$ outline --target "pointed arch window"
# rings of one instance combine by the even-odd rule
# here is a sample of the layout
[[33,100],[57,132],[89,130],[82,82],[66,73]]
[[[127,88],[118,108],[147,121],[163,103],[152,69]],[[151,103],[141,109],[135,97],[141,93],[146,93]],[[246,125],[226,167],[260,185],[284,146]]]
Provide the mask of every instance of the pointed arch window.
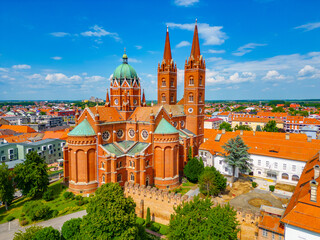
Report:
[[102,183],[105,183],[105,175],[102,175]]
[[122,176],[123,175],[119,174],[117,176],[117,182],[121,182],[122,180]]
[[199,97],[199,102],[202,102],[202,94],[200,92]]
[[174,87],[174,81],[175,80],[171,79],[170,84],[171,87]]
[[162,94],[162,102],[166,102],[166,98],[165,94]]
[[189,102],[193,102],[194,101],[194,97],[192,93],[190,93],[189,96]]
[[130,180],[133,181],[134,181],[134,174],[132,172],[130,175]]
[[172,94],[170,98],[170,101],[173,102],[174,102],[174,95]]
[[193,77],[190,77],[189,81],[189,85],[194,85],[194,81]]
[[164,79],[162,79],[162,87],[165,87],[166,85],[166,80]]
[[105,167],[105,163],[103,161],[101,164],[101,168],[104,169]]
[[199,85],[202,86],[202,77],[200,77],[199,81]]

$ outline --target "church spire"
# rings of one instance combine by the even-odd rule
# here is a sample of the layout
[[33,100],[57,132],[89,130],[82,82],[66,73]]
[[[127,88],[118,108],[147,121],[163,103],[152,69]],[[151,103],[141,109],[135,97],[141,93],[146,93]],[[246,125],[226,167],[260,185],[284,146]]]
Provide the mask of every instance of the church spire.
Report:
[[200,51],[199,40],[198,33],[197,22],[197,18],[196,21],[195,26],[193,39],[191,52],[190,57],[192,57],[195,59],[193,60],[198,60],[200,57]]
[[169,37],[168,26],[167,27],[166,37],[165,44],[164,52],[163,61],[164,59],[166,63],[170,63],[171,59],[172,59],[171,50]]
[[109,107],[110,103],[108,90],[107,88],[106,99],[106,101],[105,106]]
[[146,106],[146,103],[144,90],[143,88],[142,102],[142,106]]

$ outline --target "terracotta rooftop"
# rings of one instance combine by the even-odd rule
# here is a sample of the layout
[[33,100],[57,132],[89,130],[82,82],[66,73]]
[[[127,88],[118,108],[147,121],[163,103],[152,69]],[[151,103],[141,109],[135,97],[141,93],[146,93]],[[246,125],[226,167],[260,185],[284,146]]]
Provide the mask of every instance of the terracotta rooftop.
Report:
[[24,133],[31,133],[36,132],[35,130],[28,126],[14,125],[2,125],[1,124],[0,129],[10,129],[17,132]]
[[280,221],[280,217],[278,216],[272,215],[265,212],[262,212],[261,215],[261,219],[258,226],[260,228],[266,229],[270,231],[275,232],[279,234],[284,235],[284,226]]
[[120,121],[124,121],[124,120],[120,114],[117,110],[116,108],[112,107],[99,106],[97,107],[91,107],[89,108],[93,115],[96,115],[98,108],[99,118],[100,116],[100,121],[115,122]]

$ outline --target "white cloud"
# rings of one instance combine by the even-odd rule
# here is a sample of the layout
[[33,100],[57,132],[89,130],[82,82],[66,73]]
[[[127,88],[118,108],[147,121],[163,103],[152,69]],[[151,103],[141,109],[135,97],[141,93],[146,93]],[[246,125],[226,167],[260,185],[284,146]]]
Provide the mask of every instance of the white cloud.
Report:
[[[198,30],[200,37],[200,38],[204,39],[204,45],[219,45],[223,44],[226,39],[228,38],[226,34],[222,30],[223,26],[210,26],[209,24],[205,23],[198,23]],[[184,30],[193,31],[195,26],[194,23],[188,24],[168,23],[166,23],[169,27],[174,28],[176,28]]]
[[306,31],[310,31],[315,29],[320,28],[320,22],[313,22],[315,23],[310,23],[295,27],[295,29],[304,29]]
[[104,81],[107,79],[105,77],[99,76],[92,76],[88,77],[85,77],[85,80],[87,80],[87,82],[97,82]]
[[315,68],[315,67],[308,65],[304,66],[298,73],[298,77],[299,75],[298,79],[302,80],[307,79],[316,79],[320,78],[320,70]]
[[284,77],[286,76],[279,74],[279,72],[275,70],[271,70],[269,71],[268,71],[266,75],[262,78],[265,80],[270,81],[282,80],[286,78]]
[[210,58],[206,58],[206,62],[211,62],[220,61],[224,60],[220,57],[208,57]]
[[181,41],[180,43],[176,45],[176,48],[179,48],[191,45],[191,43],[187,41]]
[[210,49],[208,50],[203,52],[208,53],[220,54],[225,53],[225,50],[216,50]]
[[71,34],[64,32],[53,32],[49,34],[56,37],[63,37],[68,36]]
[[[120,39],[117,33],[114,33],[106,31],[103,27],[96,25],[94,25],[94,26],[89,29],[93,29],[89,31],[83,32],[82,31],[81,35],[87,37],[100,37],[98,38],[105,36],[110,36],[117,40],[121,40]],[[98,40],[98,43],[100,43],[102,42]]]
[[[128,57],[128,62],[130,65],[130,61],[132,63],[141,63],[142,61],[135,58]],[[118,60],[121,62],[123,62],[123,59],[121,58]]]
[[61,60],[63,58],[59,56],[53,56],[55,57],[51,57],[51,59],[56,60]]
[[34,74],[32,75],[26,76],[26,78],[31,79],[42,79],[43,78],[42,75],[38,74]]
[[0,71],[7,72],[8,72],[8,69],[6,68],[0,68]]
[[188,7],[194,5],[194,4],[199,2],[199,0],[174,0],[174,2],[177,6],[181,6]]
[[142,46],[138,45],[134,46],[137,47],[135,48],[139,50],[143,48]]
[[219,87],[218,88],[214,88],[208,89],[211,91],[218,91],[222,89]]
[[210,85],[221,84],[232,84],[248,82],[252,82],[255,80],[256,76],[256,74],[251,72],[244,72],[240,73],[236,72],[231,75],[227,73],[223,72],[218,72],[207,69],[206,74],[206,84]]
[[4,79],[10,80],[14,80],[16,79],[7,75],[2,75],[1,77]]
[[68,77],[64,74],[60,73],[55,73],[53,74],[47,74],[47,76],[45,78],[46,82],[47,80],[49,84],[73,84],[80,83],[82,79],[80,76],[76,75],[74,75],[70,77]]
[[267,44],[250,43],[249,43],[245,45],[240,47],[234,52],[233,51],[233,55],[237,56],[241,56],[245,55],[245,54],[250,52],[254,49],[259,46],[266,46]]
[[21,64],[19,65],[13,65],[12,68],[15,69],[31,69],[31,66],[26,64]]

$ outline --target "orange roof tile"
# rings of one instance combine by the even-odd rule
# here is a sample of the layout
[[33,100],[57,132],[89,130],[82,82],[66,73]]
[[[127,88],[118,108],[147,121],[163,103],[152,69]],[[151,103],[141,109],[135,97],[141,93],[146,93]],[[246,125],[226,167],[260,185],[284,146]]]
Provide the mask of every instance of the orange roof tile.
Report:
[[68,134],[70,130],[68,129],[64,130],[56,131],[45,131],[44,134],[43,139],[57,139],[66,140],[68,136],[66,135]]
[[36,132],[35,130],[28,126],[16,125],[2,125],[1,127],[0,125],[0,129],[10,129],[17,132],[24,133],[31,133]]
[[128,120],[136,121],[134,120],[141,121],[150,122],[150,115],[152,110],[154,112],[152,113],[156,116],[160,110],[162,106],[158,105],[157,106],[149,107],[137,107],[132,114]]
[[29,141],[30,138],[33,138],[37,136],[41,136],[43,134],[39,133],[27,133],[23,134],[15,136],[11,136],[3,137],[3,139],[4,139],[9,143],[19,143]]
[[271,215],[264,212],[262,212],[261,215],[261,219],[258,226],[260,228],[266,229],[270,231],[278,233],[282,235],[284,235],[284,226],[280,221],[280,217],[278,216]]
[[98,108],[99,118],[100,116],[100,121],[114,122],[119,121],[124,121],[124,120],[120,114],[117,110],[116,108],[112,107],[99,106],[97,107],[91,107],[89,108],[90,110],[93,114],[94,116],[97,112],[97,108]]
[[276,118],[275,119],[263,118],[253,117],[255,116],[247,117],[236,117],[236,116],[232,118],[232,121],[237,122],[257,122],[266,123],[270,121],[276,121],[276,123],[285,123],[281,120]]

